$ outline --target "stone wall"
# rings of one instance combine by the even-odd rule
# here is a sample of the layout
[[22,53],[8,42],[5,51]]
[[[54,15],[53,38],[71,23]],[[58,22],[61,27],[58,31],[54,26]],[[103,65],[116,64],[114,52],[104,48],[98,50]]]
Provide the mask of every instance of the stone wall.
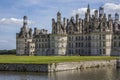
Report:
[[60,71],[67,70],[78,69],[91,68],[98,67],[111,66],[116,66],[116,60],[106,60],[102,61],[103,60],[99,61],[89,61],[75,62],[69,62],[57,63],[53,63],[51,66],[50,65],[48,70],[52,72],[55,71]]
[[119,68],[120,68],[120,59],[117,59],[116,62],[116,67]]
[[105,60],[107,61],[103,60],[105,61],[89,61],[75,62],[67,62],[59,63],[45,64],[8,64],[0,63],[0,71],[13,71],[28,72],[51,72],[60,71],[69,70],[78,69],[91,68],[95,67],[99,68],[97,67],[112,66],[116,66],[116,60]]
[[48,64],[7,64],[1,63],[0,66],[0,71],[14,71],[27,72],[48,72]]

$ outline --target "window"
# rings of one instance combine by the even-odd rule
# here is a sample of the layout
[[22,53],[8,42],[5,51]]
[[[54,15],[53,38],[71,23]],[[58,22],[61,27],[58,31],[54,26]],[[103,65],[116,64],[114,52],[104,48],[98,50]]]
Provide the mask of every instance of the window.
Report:
[[76,42],[76,47],[77,49],[78,45]]
[[101,39],[101,35],[99,35],[99,39]]
[[99,51],[100,54],[102,54],[101,48]]
[[114,41],[114,47],[118,46],[117,45],[116,41],[115,43]]
[[55,52],[53,48],[52,50],[52,54],[56,53]]
[[76,35],[76,41],[78,41],[78,37]]
[[71,54],[71,50],[69,48],[69,54]]
[[79,36],[79,40],[81,40],[81,36]]
[[52,47],[54,47],[54,43],[52,43]]
[[81,40],[83,40],[83,36],[82,35]]
[[87,40],[87,36],[86,35],[85,40]]
[[81,47],[83,47],[83,43],[81,43]]
[[79,43],[78,47],[81,47],[81,44]]
[[64,47],[63,43],[61,47]]
[[103,54],[106,54],[106,50],[104,48],[103,50]]
[[52,37],[52,40],[54,40],[54,37]]
[[71,41],[71,37],[69,37],[69,41]]
[[105,35],[103,34],[102,38],[103,36],[103,39],[105,39]]
[[26,38],[25,41],[26,42],[27,42]]
[[92,37],[88,36],[88,40],[91,40],[91,38]]
[[41,48],[41,45],[39,43],[39,48]]
[[114,36],[114,39],[116,39],[116,36]]
[[72,40],[73,42],[74,38],[72,35]]
[[47,41],[47,39],[44,40]]
[[104,40],[103,43],[103,47],[107,46],[106,45]]
[[89,47],[91,47],[91,43],[89,41],[88,46]]
[[119,35],[119,39],[120,41],[120,37]]
[[120,41],[119,43],[119,48],[120,46]]
[[73,42],[71,47],[73,48]]

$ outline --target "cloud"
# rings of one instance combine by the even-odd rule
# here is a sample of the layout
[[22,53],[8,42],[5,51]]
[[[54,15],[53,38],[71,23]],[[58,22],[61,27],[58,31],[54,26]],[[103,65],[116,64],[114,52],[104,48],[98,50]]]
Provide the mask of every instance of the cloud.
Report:
[[[23,19],[11,18],[3,18],[1,19],[0,20],[0,24],[7,24],[18,25],[22,25],[23,21]],[[28,20],[29,25],[30,24],[33,24],[34,22],[35,21]]]
[[[80,8],[76,10],[74,10],[72,11],[72,15],[79,14],[80,14],[80,17],[83,18],[84,17],[87,10],[87,8]],[[91,9],[91,14],[93,14],[95,10],[96,9]]]
[[104,4],[103,6],[105,10],[105,12],[113,14],[116,12],[120,13],[120,4],[108,3]]

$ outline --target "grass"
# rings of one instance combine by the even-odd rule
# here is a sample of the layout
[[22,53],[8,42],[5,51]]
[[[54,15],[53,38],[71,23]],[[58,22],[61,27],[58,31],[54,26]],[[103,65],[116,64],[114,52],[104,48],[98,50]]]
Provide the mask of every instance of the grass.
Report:
[[103,56],[23,56],[9,55],[0,55],[0,63],[16,63],[31,64],[47,64],[52,63],[65,62],[69,62],[84,61],[99,60],[110,60],[118,58],[118,57]]

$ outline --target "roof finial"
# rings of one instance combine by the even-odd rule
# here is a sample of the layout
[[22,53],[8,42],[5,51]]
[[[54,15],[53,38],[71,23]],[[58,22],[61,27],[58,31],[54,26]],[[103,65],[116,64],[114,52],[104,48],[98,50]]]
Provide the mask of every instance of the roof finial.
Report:
[[88,3],[88,5],[88,10],[90,7]]

